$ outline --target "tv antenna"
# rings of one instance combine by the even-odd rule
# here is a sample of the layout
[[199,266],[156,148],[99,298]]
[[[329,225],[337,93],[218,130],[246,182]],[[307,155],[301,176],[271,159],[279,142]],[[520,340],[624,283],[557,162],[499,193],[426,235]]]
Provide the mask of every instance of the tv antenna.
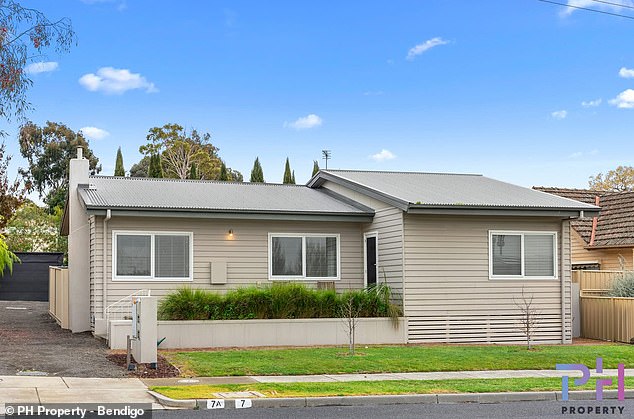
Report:
[[328,160],[331,159],[331,150],[322,150],[322,159],[326,160],[325,161],[325,168],[327,171],[328,167]]

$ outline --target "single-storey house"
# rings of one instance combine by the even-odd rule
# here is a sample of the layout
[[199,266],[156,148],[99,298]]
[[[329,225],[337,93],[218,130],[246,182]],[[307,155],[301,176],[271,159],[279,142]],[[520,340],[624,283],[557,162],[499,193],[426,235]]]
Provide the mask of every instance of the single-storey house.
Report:
[[535,187],[534,189],[571,199],[599,206],[602,210],[598,216],[587,216],[571,221],[572,233],[572,269],[613,270],[634,270],[634,192],[611,192],[580,189],[573,189],[550,187]]
[[338,290],[363,287],[380,282],[388,283],[408,319],[408,343],[455,342],[511,343],[525,340],[517,325],[521,313],[516,303],[523,291],[532,296],[540,317],[534,341],[548,343],[571,343],[570,220],[599,213],[596,206],[491,179],[480,175],[343,170],[321,170],[305,185],[297,185],[89,176],[88,161],[80,157],[71,161],[69,197],[62,230],[69,235],[70,326],[73,331],[103,330],[106,306],[143,288],[160,297],[184,285],[221,292],[236,287],[280,281],[301,281],[312,285],[327,281]]

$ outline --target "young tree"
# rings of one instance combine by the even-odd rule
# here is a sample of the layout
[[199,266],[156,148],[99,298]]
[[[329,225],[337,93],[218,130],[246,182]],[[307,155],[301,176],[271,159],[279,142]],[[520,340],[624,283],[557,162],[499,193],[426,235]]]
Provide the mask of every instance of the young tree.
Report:
[[342,296],[342,303],[339,309],[338,315],[342,320],[344,328],[349,340],[349,348],[348,353],[351,357],[355,355],[356,328],[360,317],[360,305],[355,302],[354,297],[352,293],[347,293]]
[[518,302],[514,299],[515,306],[520,310],[519,329],[525,336],[527,345],[527,350],[532,350],[532,341],[536,331],[539,320],[540,312],[535,307],[533,293],[528,296],[526,295],[523,287],[522,286],[521,298]]
[[263,183],[264,181],[263,171],[261,165],[259,161],[259,157],[256,157],[251,173],[250,182],[256,182]]
[[4,275],[5,271],[12,273],[13,264],[20,261],[19,260],[16,255],[10,251],[4,239],[4,236],[0,234],[0,278]]
[[78,146],[82,147],[84,157],[88,159],[90,172],[93,175],[101,171],[99,160],[89,148],[89,144],[81,132],[75,132],[62,123],[55,123],[48,121],[44,127],[39,127],[31,122],[29,122],[22,126],[19,132],[19,141],[21,154],[28,161],[28,169],[19,169],[20,174],[30,183],[47,205],[51,213],[57,205],[64,205],[68,187],[68,173],[70,160],[76,156]]
[[153,178],[163,178],[164,176],[163,168],[162,159],[160,154],[155,154],[150,157],[150,162],[148,172],[148,177]]
[[41,12],[35,9],[21,6],[17,0],[1,0],[0,5],[0,119],[10,120],[12,116],[22,119],[31,106],[27,99],[26,94],[33,83],[25,67],[36,58],[42,58],[47,50],[52,50],[58,53],[67,52],[76,41],[70,19],[64,18],[51,21]]
[[600,173],[595,176],[590,176],[589,183],[590,189],[602,191],[608,191],[621,192],[634,190],[634,167],[630,166],[619,166],[614,170],[609,170],[606,174]]
[[148,156],[144,156],[139,162],[133,165],[130,169],[130,177],[149,177],[149,170],[150,162],[151,158]]
[[22,203],[27,191],[26,187],[23,187],[19,179],[12,181],[9,180],[8,175],[8,167],[12,157],[6,153],[6,145],[3,143],[0,144],[0,231],[1,231],[17,209]]
[[122,154],[121,147],[119,147],[117,153],[116,157],[116,161],[114,173],[114,176],[121,176],[121,177],[125,176],[125,171],[124,167]]
[[314,163],[311,177],[316,175],[319,171],[320,170],[319,166],[318,161],[314,160]]
[[200,179],[198,175],[196,163],[192,163],[192,165],[190,169],[189,178],[190,179],[194,180],[198,180]]
[[219,180],[222,181],[230,181],[226,166],[224,162],[222,162],[220,171]]
[[288,156],[286,159],[285,165],[285,169],[283,177],[283,184],[294,184],[293,176],[291,170]]

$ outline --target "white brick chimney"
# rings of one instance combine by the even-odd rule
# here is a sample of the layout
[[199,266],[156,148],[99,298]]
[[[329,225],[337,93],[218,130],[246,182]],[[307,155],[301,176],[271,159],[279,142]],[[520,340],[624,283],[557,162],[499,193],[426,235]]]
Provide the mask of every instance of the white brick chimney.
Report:
[[69,326],[73,333],[88,331],[91,329],[90,314],[90,237],[88,216],[82,206],[78,192],[78,187],[89,184],[89,161],[83,157],[83,149],[78,146],[76,158],[70,160],[68,203],[67,211],[69,211],[68,260],[69,274]]

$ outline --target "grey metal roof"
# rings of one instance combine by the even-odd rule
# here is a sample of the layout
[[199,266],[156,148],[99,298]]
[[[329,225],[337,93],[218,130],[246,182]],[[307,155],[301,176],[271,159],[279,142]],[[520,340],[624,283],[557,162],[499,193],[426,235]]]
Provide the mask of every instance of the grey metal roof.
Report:
[[206,181],[123,177],[91,176],[89,185],[79,188],[79,193],[88,209],[188,211],[195,212],[267,213],[280,214],[362,215],[374,215],[372,210],[359,204],[336,198],[327,192],[309,188],[303,185],[292,185]]
[[592,205],[503,182],[480,175],[470,174],[372,171],[345,170],[323,170],[309,182],[309,186],[316,187],[325,180],[329,180],[358,187],[363,190],[377,193],[386,199],[403,204],[409,208],[424,207],[498,208],[576,210],[599,211],[598,207]]

